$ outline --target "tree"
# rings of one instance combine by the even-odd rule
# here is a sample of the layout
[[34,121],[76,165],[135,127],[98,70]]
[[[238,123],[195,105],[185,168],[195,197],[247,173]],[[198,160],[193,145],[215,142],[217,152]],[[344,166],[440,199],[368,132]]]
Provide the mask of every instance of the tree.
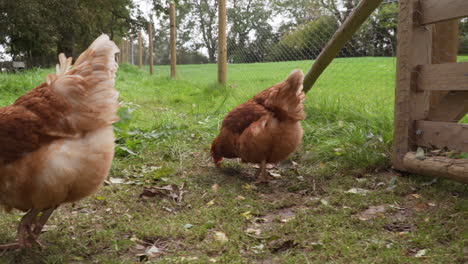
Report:
[[216,62],[216,56],[218,45],[218,23],[217,19],[218,7],[218,0],[195,0],[194,5],[195,13],[198,29],[202,36],[203,46],[207,48],[208,52],[209,61],[212,63]]
[[261,0],[232,0],[232,6],[228,7],[227,14],[228,12],[228,26],[230,30],[228,34],[228,60],[235,62],[244,62],[246,61],[253,62],[252,58],[249,58],[251,52],[247,51],[248,47],[255,47],[251,45],[253,40],[258,38],[262,31],[267,31],[271,32],[272,30],[271,26],[268,21],[272,13],[272,9]]
[[58,0],[26,0],[16,1],[0,0],[0,44],[7,47],[13,58],[24,58],[30,66],[49,66],[56,63],[56,54],[63,52],[68,56],[75,56],[83,50],[98,36],[103,33],[108,33],[111,38],[123,35],[130,31],[135,31],[145,23],[137,11],[131,15],[134,10],[133,0],[72,0],[68,1]]

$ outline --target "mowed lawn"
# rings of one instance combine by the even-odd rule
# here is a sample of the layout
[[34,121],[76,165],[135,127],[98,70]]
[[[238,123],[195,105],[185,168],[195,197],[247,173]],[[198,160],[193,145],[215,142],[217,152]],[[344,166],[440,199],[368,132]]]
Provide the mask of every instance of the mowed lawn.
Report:
[[[269,170],[277,176],[269,185],[253,185],[256,168],[236,161],[224,161],[220,170],[214,167],[209,154],[209,148],[226,113],[258,92],[284,79],[294,68],[309,69],[310,61],[228,65],[228,84],[225,88],[216,84],[217,65],[178,65],[178,76],[175,80],[168,78],[170,68],[156,65],[154,75],[129,65],[121,65],[116,82],[122,100],[121,121],[116,127],[117,145],[116,156],[109,180],[98,193],[73,205],[64,205],[54,213],[41,239],[44,246],[17,252],[0,252],[0,263],[346,263],[465,263],[468,259],[468,191],[466,186],[458,183],[412,175],[402,175],[390,170],[395,69],[395,58],[344,58],[335,60],[308,94],[306,103],[307,119],[303,122],[304,138],[300,149],[287,161]],[[0,106],[9,105],[19,96],[42,82],[51,69],[29,71],[19,74],[0,74]],[[16,235],[16,226],[22,214],[14,210],[13,214],[0,213],[0,243],[12,242]]]

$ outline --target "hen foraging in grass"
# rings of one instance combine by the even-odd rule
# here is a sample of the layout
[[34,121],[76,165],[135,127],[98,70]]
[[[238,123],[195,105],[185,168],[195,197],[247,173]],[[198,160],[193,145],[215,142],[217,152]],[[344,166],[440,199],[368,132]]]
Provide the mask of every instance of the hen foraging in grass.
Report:
[[212,143],[211,154],[214,162],[217,166],[223,158],[240,158],[245,162],[261,164],[257,182],[268,182],[266,163],[277,163],[285,159],[296,150],[302,139],[303,130],[299,121],[305,119],[304,106],[305,95],[302,89],[304,76],[301,70],[294,70],[286,80],[260,92],[251,99],[235,108],[225,117],[219,134]]
[[71,60],[60,53],[56,74],[49,74],[45,82],[16,100],[12,105],[0,108],[0,205],[9,211],[14,208],[26,212],[18,226],[18,242],[0,246],[0,250],[21,248],[37,243],[37,238],[51,214],[61,204],[79,200],[95,192],[108,175],[114,154],[114,138],[112,124],[119,120],[116,114],[119,106],[118,94],[114,87],[114,80],[118,65],[115,61],[115,55],[118,51],[117,47],[106,35],[102,35],[79,57],[71,69]]

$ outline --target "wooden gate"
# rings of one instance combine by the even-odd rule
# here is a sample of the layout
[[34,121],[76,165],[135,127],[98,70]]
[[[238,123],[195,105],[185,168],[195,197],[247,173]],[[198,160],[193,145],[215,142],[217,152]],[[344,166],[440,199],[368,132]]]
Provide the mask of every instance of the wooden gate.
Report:
[[394,140],[393,151],[393,167],[399,170],[448,178],[468,183],[468,159],[453,159],[441,156],[417,156],[415,152],[418,147],[456,150],[468,153],[468,124],[459,124],[460,119],[464,117],[468,111],[468,62],[457,63],[458,37],[458,18],[468,16],[468,0],[400,0],[398,35],[397,66],[395,106]]

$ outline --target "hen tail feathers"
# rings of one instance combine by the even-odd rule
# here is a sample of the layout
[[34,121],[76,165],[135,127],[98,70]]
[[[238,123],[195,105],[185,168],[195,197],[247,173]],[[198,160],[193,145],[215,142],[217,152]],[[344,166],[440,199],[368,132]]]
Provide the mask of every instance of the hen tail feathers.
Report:
[[60,65],[57,65],[57,73],[47,76],[47,84],[56,92],[66,98],[72,108],[72,112],[68,118],[74,129],[82,131],[88,131],[111,125],[119,120],[117,113],[119,106],[118,97],[118,93],[114,88],[115,75],[119,65],[115,62],[115,54],[120,51],[113,41],[111,41],[107,35],[103,34],[92,43],[89,48],[80,55],[71,69],[71,58],[66,58],[64,54],[59,54],[59,59]]
[[305,118],[304,106],[303,103],[305,99],[305,95],[303,91],[303,84],[304,76],[301,70],[297,69],[291,73],[285,81],[274,86],[269,89],[270,91],[264,102],[265,106],[273,111],[277,116],[281,120],[287,119],[300,120],[304,120]]

